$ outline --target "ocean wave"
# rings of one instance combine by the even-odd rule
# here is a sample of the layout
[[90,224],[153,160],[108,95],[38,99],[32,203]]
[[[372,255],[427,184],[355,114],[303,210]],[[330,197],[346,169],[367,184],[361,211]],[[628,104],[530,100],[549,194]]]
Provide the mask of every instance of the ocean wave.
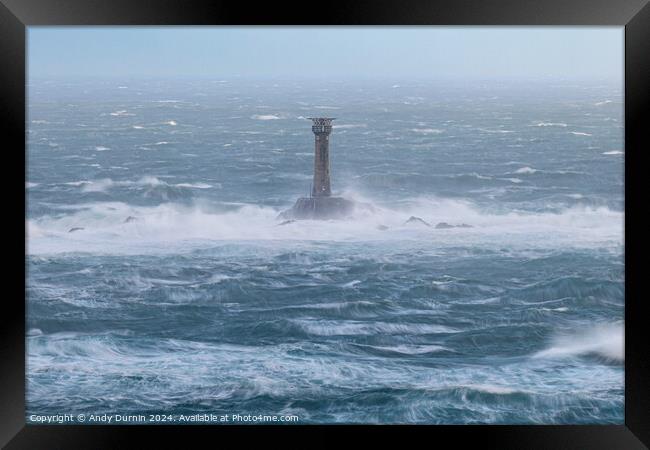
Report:
[[445,131],[441,129],[427,128],[414,128],[409,131],[415,132],[414,133],[427,135],[432,134],[440,134],[444,132]]
[[105,192],[110,189],[116,187],[140,187],[151,188],[164,186],[181,188],[208,189],[214,185],[199,182],[191,183],[183,183],[171,184],[161,180],[154,176],[145,176],[135,180],[115,180],[108,178],[93,180],[81,180],[62,183],[69,186],[81,187],[82,192]]
[[537,172],[539,170],[526,166],[516,170],[515,171],[514,173],[519,174],[532,174]]
[[400,345],[390,346],[364,346],[366,347],[378,350],[396,353],[406,355],[421,355],[429,353],[434,353],[438,352],[449,351],[447,347],[436,345],[430,344],[432,345],[421,344],[423,345],[412,344],[410,345],[404,344]]
[[[219,241],[255,240],[260,241],[395,241],[412,240],[421,241],[423,246],[498,245],[551,248],[567,246],[573,247],[612,246],[619,249],[623,236],[623,213],[603,207],[593,208],[576,205],[557,212],[536,213],[516,211],[501,214],[482,210],[467,201],[430,197],[415,198],[388,206],[379,204],[348,191],[345,196],[373,206],[358,211],[348,220],[315,221],[307,220],[279,226],[278,214],[284,209],[246,204],[225,207],[203,200],[196,200],[189,204],[168,202],[152,206],[140,206],[117,202],[80,203],[73,208],[62,209],[66,214],[46,215],[28,220],[28,249],[30,253],[70,251],[105,251],[109,252],[154,251],[179,251],[185,242],[198,240]],[[154,177],[147,177],[134,181],[116,182],[109,180],[69,182],[87,192],[100,192],[118,185],[130,188],[143,188],[143,195],[152,196],[157,188],[167,190],[192,188],[168,184]],[[441,222],[470,224],[471,228],[454,228],[442,231],[432,227],[406,225],[406,219],[416,216],[433,225]],[[207,189],[207,185],[192,183],[193,188]],[[80,232],[70,233],[72,228],[83,228]]]
[[565,127],[569,126],[565,123],[557,122],[540,122],[535,125],[535,126],[540,127]]
[[260,115],[256,114],[256,115],[251,116],[251,119],[266,121],[271,120],[278,120],[282,118],[276,115]]
[[546,349],[534,354],[534,358],[568,358],[595,354],[603,358],[614,361],[624,361],[624,327],[623,323],[607,323],[603,324],[598,324],[575,332],[558,334],[553,338],[550,346]]
[[313,319],[296,319],[292,321],[301,327],[303,330],[310,334],[324,336],[357,335],[390,335],[394,334],[405,335],[415,335],[456,333],[459,331],[448,326],[425,323],[396,323],[380,322],[340,321]]
[[126,110],[117,110],[119,111],[111,112],[110,115],[113,116],[133,116],[136,114],[130,113]]

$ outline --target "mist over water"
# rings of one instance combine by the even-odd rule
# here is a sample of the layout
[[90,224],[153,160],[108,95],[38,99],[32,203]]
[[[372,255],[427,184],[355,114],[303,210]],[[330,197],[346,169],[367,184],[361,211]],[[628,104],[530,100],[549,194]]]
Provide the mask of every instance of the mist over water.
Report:
[[[621,86],[554,82],[475,83],[262,81],[231,80],[30,82],[28,87],[27,266],[27,413],[186,413],[297,414],[301,423],[624,423],[623,123]],[[333,192],[367,205],[347,220],[282,222],[277,215],[309,192],[313,167],[313,136],[307,116],[336,116],[330,147]],[[431,224],[405,223],[413,215]],[[441,222],[469,227],[435,228]]]

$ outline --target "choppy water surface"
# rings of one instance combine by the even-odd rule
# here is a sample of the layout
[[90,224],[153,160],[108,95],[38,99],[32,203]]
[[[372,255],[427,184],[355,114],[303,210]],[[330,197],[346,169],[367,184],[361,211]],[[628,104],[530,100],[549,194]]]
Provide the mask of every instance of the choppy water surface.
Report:
[[[27,414],[84,413],[187,413],[296,414],[302,423],[623,423],[623,326],[624,292],[623,237],[623,127],[621,86],[571,83],[364,83],[232,80],[39,82],[29,84],[27,213],[28,331]],[[279,226],[278,213],[309,192],[313,162],[313,137],[307,116],[337,116],[331,140],[332,187],[335,192],[374,206],[345,221],[305,221]],[[439,229],[405,221],[412,215],[431,223],[469,224],[471,228]]]

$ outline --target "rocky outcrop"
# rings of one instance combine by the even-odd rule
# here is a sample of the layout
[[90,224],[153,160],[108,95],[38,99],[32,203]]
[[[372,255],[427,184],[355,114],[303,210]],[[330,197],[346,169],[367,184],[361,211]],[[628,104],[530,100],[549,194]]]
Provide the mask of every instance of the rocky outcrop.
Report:
[[311,197],[309,198],[299,198],[291,209],[283,212],[279,215],[279,218],[288,220],[293,219],[310,219],[314,220],[341,219],[350,216],[355,210],[355,202],[341,197]]
[[404,222],[404,225],[411,224],[419,224],[424,225],[431,228],[431,224],[430,224],[419,217],[413,216],[412,215],[409,219]]
[[440,222],[434,227],[437,229],[445,229],[454,228],[454,226],[449,224],[445,222]]
[[472,226],[467,224],[463,223],[459,225],[452,225],[445,222],[440,222],[435,227],[436,229],[440,229],[461,228],[473,228]]

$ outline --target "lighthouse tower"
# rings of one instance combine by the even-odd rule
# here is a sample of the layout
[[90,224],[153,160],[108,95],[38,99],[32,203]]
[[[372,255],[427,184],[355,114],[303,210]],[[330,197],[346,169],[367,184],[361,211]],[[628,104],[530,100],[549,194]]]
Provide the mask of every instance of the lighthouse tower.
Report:
[[313,121],[312,130],[315,136],[315,147],[314,170],[312,192],[313,197],[331,197],[329,157],[329,137],[332,130],[332,122],[335,118],[324,118],[308,118]]
[[286,219],[310,219],[314,220],[339,219],[349,216],[355,210],[355,203],[345,198],[331,196],[329,153],[329,139],[332,129],[332,122],[334,118],[321,117],[317,118],[308,118],[313,121],[312,130],[315,136],[315,149],[313,182],[310,197],[299,198],[291,209],[281,213],[279,218]]

